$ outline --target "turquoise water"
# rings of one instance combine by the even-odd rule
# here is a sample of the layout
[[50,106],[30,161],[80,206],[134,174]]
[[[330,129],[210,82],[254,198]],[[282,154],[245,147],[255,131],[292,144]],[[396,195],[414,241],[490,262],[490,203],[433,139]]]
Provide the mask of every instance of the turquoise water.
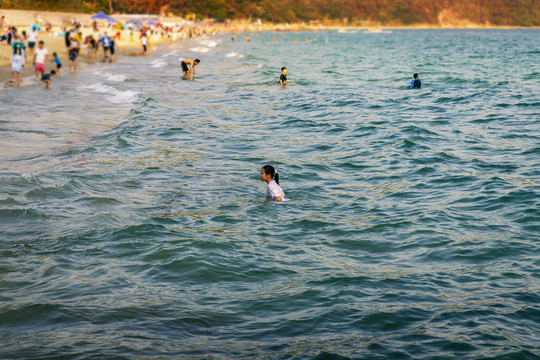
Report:
[[[417,30],[375,34],[338,32],[253,34],[251,43],[220,36],[163,48],[150,58],[123,58],[116,64],[98,66],[55,80],[50,92],[36,86],[0,90],[0,358],[5,359],[468,359],[540,359],[540,30],[472,31]],[[258,169],[268,163],[277,167],[288,203],[267,202]],[[179,80],[179,59],[201,57],[196,82]],[[292,83],[284,89],[276,83],[282,66],[287,66]],[[421,91],[406,90],[414,71],[424,80]]]

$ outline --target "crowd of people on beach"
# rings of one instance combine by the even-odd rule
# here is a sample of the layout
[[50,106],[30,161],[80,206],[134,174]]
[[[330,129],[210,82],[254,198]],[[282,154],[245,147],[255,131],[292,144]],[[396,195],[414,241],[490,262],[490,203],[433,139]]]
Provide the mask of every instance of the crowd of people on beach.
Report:
[[[209,30],[203,27],[182,25],[164,26],[158,23],[155,25],[111,23],[101,26],[96,20],[87,26],[74,20],[62,25],[62,31],[53,35],[65,37],[66,56],[69,63],[68,72],[74,72],[78,70],[78,59],[82,56],[81,49],[86,49],[86,56],[90,65],[99,62],[115,62],[118,49],[117,41],[122,39],[123,34],[131,42],[140,41],[142,51],[136,53],[137,56],[146,56],[151,53],[155,44],[161,41],[179,42],[185,39],[196,37],[207,34]],[[6,26],[4,17],[2,15],[0,25],[0,43],[4,43],[12,49],[10,63],[13,79],[10,85],[16,87],[21,86],[21,77],[25,66],[31,61],[34,68],[35,80],[45,82],[45,88],[50,89],[51,78],[57,75],[62,76],[62,62],[58,53],[54,52],[51,57],[42,35],[47,34],[51,35],[49,24],[45,30],[36,22],[27,30],[20,31],[14,26]],[[186,59],[181,66],[185,77],[195,77],[195,66],[199,63],[198,59],[194,60]],[[50,71],[46,72],[47,64],[53,64]],[[83,37],[83,30],[91,33]],[[99,60],[100,48],[103,55]]]

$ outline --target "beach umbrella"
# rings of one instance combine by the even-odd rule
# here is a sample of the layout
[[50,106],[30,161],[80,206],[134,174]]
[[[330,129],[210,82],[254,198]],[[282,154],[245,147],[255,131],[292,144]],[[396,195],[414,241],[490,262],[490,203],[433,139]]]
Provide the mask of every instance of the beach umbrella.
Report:
[[158,23],[152,20],[151,20],[146,23],[149,25],[155,25]]
[[159,23],[157,23],[154,25],[158,28],[163,28],[163,24]]

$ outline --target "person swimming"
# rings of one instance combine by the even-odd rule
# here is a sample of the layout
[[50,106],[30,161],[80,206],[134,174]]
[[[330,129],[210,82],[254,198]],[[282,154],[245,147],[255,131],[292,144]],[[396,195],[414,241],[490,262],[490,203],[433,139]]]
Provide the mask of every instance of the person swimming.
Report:
[[285,86],[287,82],[287,78],[286,76],[287,72],[287,68],[286,67],[282,67],[282,73],[279,80],[279,83]]
[[284,192],[283,191],[279,184],[279,175],[271,165],[265,165],[261,170],[260,176],[260,180],[267,183],[266,196],[275,200],[280,201],[286,201]]
[[411,82],[411,83],[408,88],[410,89],[415,88],[421,89],[421,79],[419,79],[419,74],[417,73],[416,72],[413,76],[414,79]]

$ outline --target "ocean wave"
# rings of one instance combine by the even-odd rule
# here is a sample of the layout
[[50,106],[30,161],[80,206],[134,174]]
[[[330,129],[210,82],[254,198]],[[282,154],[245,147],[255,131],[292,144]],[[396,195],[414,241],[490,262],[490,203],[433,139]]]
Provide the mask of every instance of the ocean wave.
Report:
[[151,63],[151,67],[156,68],[161,68],[166,66],[167,64],[167,63],[161,60],[156,60]]
[[105,85],[102,83],[97,83],[92,85],[85,87],[85,89],[90,90],[94,92],[102,94],[109,95],[108,100],[113,103],[119,104],[126,103],[135,103],[138,99],[139,92],[131,90],[122,91],[115,88],[111,86]]
[[195,47],[190,49],[191,51],[196,52],[205,53],[209,51],[211,49],[204,47]]
[[215,41],[209,40],[203,40],[199,42],[203,46],[211,48],[211,47],[215,47],[219,44]]

